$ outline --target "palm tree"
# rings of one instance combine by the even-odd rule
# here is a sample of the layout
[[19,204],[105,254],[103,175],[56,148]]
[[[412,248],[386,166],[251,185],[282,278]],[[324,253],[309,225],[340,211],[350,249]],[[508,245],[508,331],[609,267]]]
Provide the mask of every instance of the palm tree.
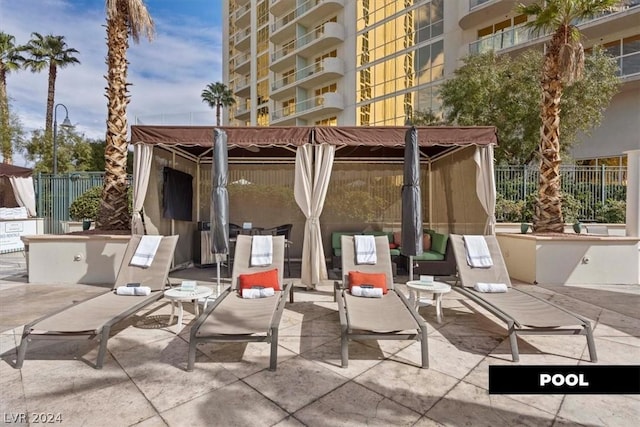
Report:
[[517,8],[518,12],[535,18],[527,24],[537,34],[551,34],[551,38],[546,44],[541,80],[542,97],[541,108],[541,117],[542,121],[539,146],[540,168],[538,195],[533,222],[534,232],[564,232],[564,221],[561,210],[560,166],[561,162],[559,130],[560,126],[560,103],[564,88],[581,78],[584,65],[584,50],[580,39],[581,35],[576,23],[584,19],[589,19],[609,10],[621,2],[617,0],[546,0],[536,2],[527,6],[521,4]]
[[46,68],[49,70],[47,104],[45,126],[45,132],[50,139],[52,130],[54,109],[55,91],[55,86],[58,68],[64,68],[73,64],[79,64],[80,62],[74,55],[79,53],[76,49],[68,47],[63,36],[48,35],[44,36],[36,32],[32,32],[32,38],[26,45],[24,50],[30,55],[25,61],[24,66],[34,72],[40,72]]
[[11,133],[9,129],[10,121],[8,95],[6,85],[6,77],[8,73],[20,69],[25,59],[20,54],[20,47],[15,45],[15,37],[9,34],[0,31],[0,152],[3,157],[3,163],[12,164],[12,146]]
[[235,102],[232,91],[224,84],[220,82],[208,84],[202,92],[201,94],[202,100],[212,108],[216,108],[216,125],[220,126],[221,107],[228,107],[234,104]]
[[107,230],[129,230],[131,221],[128,206],[126,171],[128,149],[126,108],[129,102],[127,76],[128,63],[127,52],[129,45],[129,36],[137,43],[142,33],[151,41],[154,34],[154,23],[142,0],[106,0],[107,30],[107,43],[108,47],[107,60],[108,67],[106,95],[108,100],[107,126],[105,142],[105,172],[101,203],[95,227]]

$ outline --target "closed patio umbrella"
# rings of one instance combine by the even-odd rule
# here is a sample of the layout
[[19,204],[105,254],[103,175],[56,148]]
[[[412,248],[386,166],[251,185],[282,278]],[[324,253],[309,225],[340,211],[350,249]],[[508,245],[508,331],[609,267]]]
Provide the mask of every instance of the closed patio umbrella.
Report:
[[211,251],[216,261],[217,277],[217,294],[220,294],[220,263],[228,258],[229,250],[229,206],[227,186],[228,178],[228,166],[227,133],[220,129],[214,129],[214,140],[212,166],[212,189],[210,214],[211,228]]
[[402,204],[401,243],[401,253],[409,258],[409,279],[413,281],[413,256],[421,255],[423,251],[423,238],[422,221],[419,156],[417,129],[413,126],[406,132],[405,139],[404,164],[403,169]]

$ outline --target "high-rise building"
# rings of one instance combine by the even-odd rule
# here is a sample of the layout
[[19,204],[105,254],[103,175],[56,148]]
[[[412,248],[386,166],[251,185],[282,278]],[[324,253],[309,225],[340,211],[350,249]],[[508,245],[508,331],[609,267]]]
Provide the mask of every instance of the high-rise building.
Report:
[[[225,0],[224,4],[223,79],[237,97],[236,108],[226,112],[225,124],[258,126],[275,125],[403,125],[414,111],[440,111],[439,86],[460,64],[463,56],[492,49],[500,53],[515,55],[527,48],[543,49],[547,36],[532,36],[525,26],[528,17],[515,13],[513,0]],[[601,44],[618,62],[623,85],[606,112],[603,124],[590,136],[584,136],[573,153],[576,159],[621,156],[624,150],[640,149],[640,0],[628,0],[613,12],[578,24],[585,37],[585,47]]]

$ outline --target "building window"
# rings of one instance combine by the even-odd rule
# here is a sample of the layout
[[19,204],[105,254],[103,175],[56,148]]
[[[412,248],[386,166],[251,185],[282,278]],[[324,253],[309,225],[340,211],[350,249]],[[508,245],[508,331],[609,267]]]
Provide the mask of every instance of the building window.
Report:
[[288,116],[295,113],[296,111],[296,102],[295,98],[293,98],[282,102],[282,107],[283,105],[282,111],[282,115],[284,116]]
[[258,56],[257,61],[257,79],[259,80],[268,76],[269,72],[269,59],[268,52],[266,52]]
[[315,125],[320,126],[337,126],[337,117],[333,116],[335,117],[332,117],[320,120],[315,122]]
[[285,86],[294,82],[295,80],[295,69],[291,69],[282,73],[282,86]]
[[265,107],[258,108],[257,113],[257,125],[260,126],[268,126],[269,124],[269,109],[266,105]]
[[334,83],[329,85],[315,90],[315,105],[318,106],[323,105],[324,99],[322,95],[326,94],[327,93],[333,93],[337,91],[337,85],[338,84]]

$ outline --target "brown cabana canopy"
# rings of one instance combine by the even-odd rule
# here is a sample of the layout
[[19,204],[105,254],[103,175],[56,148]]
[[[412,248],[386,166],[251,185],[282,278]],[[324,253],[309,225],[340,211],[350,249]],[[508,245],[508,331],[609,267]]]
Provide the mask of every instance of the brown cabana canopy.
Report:
[[28,177],[32,176],[33,170],[29,168],[21,167],[9,164],[4,163],[0,163],[0,177]]
[[[227,134],[230,158],[236,155],[244,157],[294,157],[296,147],[309,143],[321,144],[325,143],[342,147],[350,147],[350,150],[340,150],[335,154],[339,157],[370,157],[371,147],[381,147],[375,157],[403,158],[404,136],[408,128],[404,126],[366,127],[336,127],[332,126],[274,127],[221,127]],[[215,127],[209,126],[176,126],[132,125],[131,130],[131,144],[142,143],[162,146],[182,153],[189,157],[201,158],[210,155]],[[449,148],[467,145],[485,145],[497,143],[496,128],[488,126],[482,127],[426,127],[417,127],[419,144],[422,154],[428,157],[434,157]],[[270,150],[259,150],[268,146]]]

